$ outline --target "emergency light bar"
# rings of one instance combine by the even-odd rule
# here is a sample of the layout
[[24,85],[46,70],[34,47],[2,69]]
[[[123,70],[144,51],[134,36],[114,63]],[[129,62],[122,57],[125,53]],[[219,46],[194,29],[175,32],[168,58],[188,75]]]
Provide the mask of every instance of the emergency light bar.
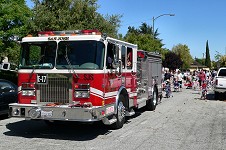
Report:
[[81,30],[81,33],[85,35],[102,35],[100,34],[102,33],[97,30]]
[[83,35],[102,35],[100,34],[102,33],[97,30],[71,30],[67,31],[42,31],[38,32],[38,36],[40,37],[49,36],[68,36]]

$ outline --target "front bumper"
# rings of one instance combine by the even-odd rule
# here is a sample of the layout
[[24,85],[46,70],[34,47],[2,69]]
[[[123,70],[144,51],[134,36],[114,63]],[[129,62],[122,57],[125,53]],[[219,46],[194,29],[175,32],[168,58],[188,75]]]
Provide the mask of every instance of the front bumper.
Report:
[[215,92],[224,93],[226,92],[226,88],[216,87],[214,89]]
[[13,104],[9,104],[10,116],[13,117],[19,117],[24,118],[28,120],[30,119],[49,120],[71,121],[88,122],[90,122],[102,120],[106,117],[110,116],[110,115],[114,114],[114,106],[113,104],[105,106],[94,106],[89,108],[75,107],[71,107],[68,105],[47,106],[45,106],[34,104],[25,104],[11,103]]

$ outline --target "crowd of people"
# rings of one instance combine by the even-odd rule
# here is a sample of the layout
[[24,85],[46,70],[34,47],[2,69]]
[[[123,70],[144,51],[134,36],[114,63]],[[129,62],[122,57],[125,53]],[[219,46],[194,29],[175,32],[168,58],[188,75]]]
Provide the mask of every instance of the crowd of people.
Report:
[[213,86],[213,80],[216,75],[217,72],[215,70],[211,70],[211,71],[201,69],[190,72],[191,71],[185,71],[183,72],[178,69],[171,71],[168,69],[164,69],[163,72],[162,76],[163,84],[163,88],[166,93],[166,95],[164,96],[168,97],[172,96],[172,91],[182,91],[182,87],[187,88],[192,88],[196,90],[200,90],[202,94],[201,96],[203,97],[207,93],[207,89]]

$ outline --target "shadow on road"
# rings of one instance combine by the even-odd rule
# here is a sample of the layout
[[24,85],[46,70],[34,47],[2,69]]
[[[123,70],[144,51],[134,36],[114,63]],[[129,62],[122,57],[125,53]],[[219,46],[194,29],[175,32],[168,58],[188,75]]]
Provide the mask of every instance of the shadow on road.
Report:
[[[45,121],[25,120],[7,124],[6,127],[9,131],[5,132],[4,134],[8,136],[17,136],[27,138],[36,138],[57,139],[63,140],[80,141],[88,141],[94,139],[98,136],[103,135],[107,135],[111,133],[113,129],[109,126],[103,124],[102,121],[91,123],[66,122],[61,122],[61,121],[54,123],[56,124],[49,125],[44,122]],[[145,109],[138,109],[140,110],[135,110],[136,114],[130,117],[127,117],[124,125],[129,124],[133,118],[140,116],[144,111],[145,113]]]
[[22,120],[24,121],[20,121],[12,123],[7,124],[6,127],[10,130],[4,133],[4,134],[8,136],[16,136],[28,138],[36,138],[57,139],[65,140],[80,141],[86,141],[91,140],[95,138],[100,135],[106,135],[110,133],[111,133],[111,131],[108,126],[103,125],[102,122],[96,122],[92,124],[86,124],[71,122],[64,122],[58,123],[53,126],[49,126],[42,121],[38,121],[28,120],[30,121]]
[[226,93],[219,93],[218,99],[221,101],[226,101]]
[[[221,93],[219,94],[219,98],[217,99],[215,99],[215,95],[213,91],[209,91],[211,92],[208,92],[206,96],[206,100],[216,101],[220,100],[218,101],[226,101],[226,93]],[[197,99],[201,99],[201,95],[201,93],[196,91],[196,92],[191,93],[194,94],[199,94],[200,96],[199,98],[195,98]]]
[[[213,92],[211,91],[209,91],[208,93],[207,91],[206,100],[213,100],[214,101],[215,100],[215,96]],[[191,89],[189,90],[193,90],[192,93],[193,94],[195,94],[199,96],[200,97],[194,98],[196,99],[200,99],[201,101],[201,91],[199,90],[195,90]]]
[[4,114],[6,115],[0,115],[0,120],[8,119],[8,114]]
[[[206,100],[216,101],[215,98],[214,94],[210,93],[207,93],[205,101]],[[200,96],[194,99],[204,100],[201,98],[201,95],[202,94],[198,93],[199,95]],[[194,94],[194,93],[193,92],[193,94]]]

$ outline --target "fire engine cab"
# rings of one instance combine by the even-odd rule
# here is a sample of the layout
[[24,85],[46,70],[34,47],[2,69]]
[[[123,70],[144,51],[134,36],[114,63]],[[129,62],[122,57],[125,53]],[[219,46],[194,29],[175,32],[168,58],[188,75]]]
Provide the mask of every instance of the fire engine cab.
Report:
[[21,53],[18,71],[18,103],[13,103],[9,105],[11,117],[21,117],[30,120],[44,120],[49,123],[56,121],[72,121],[87,122],[102,121],[105,125],[110,125],[115,128],[121,128],[125,121],[126,116],[135,115],[134,108],[140,108],[146,106],[148,110],[155,110],[157,104],[162,97],[162,91],[161,84],[162,80],[161,71],[162,65],[161,56],[156,53],[152,53],[137,49],[136,45],[112,38],[100,33],[98,30],[78,30],[74,31],[47,31],[39,32],[37,37],[28,36],[21,39]]

